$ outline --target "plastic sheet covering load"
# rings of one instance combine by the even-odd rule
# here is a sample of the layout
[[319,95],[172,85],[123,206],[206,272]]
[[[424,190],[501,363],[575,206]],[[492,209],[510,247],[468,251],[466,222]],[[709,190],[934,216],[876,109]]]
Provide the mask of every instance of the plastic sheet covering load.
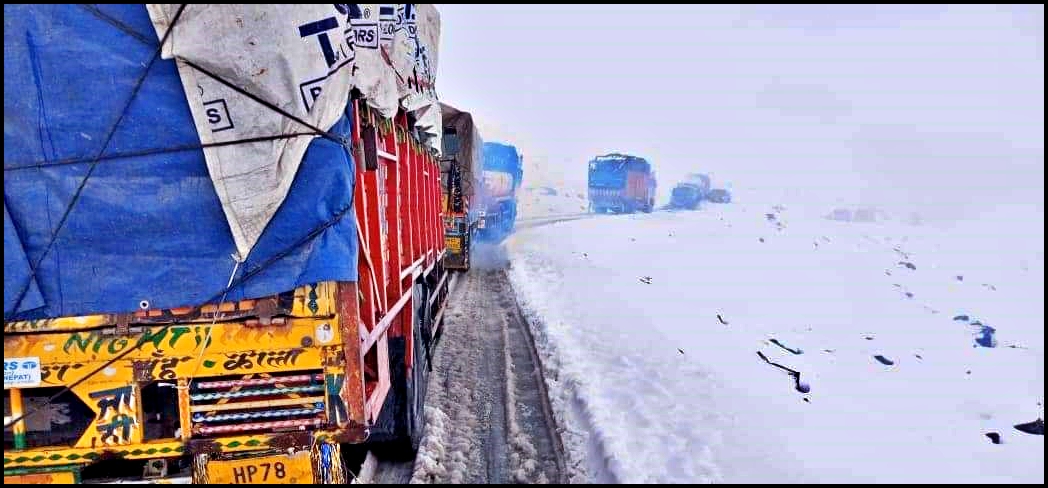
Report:
[[520,186],[522,179],[522,163],[520,155],[515,146],[494,142],[487,142],[483,143],[484,165],[485,197],[496,200],[512,196],[516,188]]
[[[442,141],[444,148],[441,159],[441,166],[442,178],[446,178],[453,162],[457,162],[460,173],[463,195],[472,200],[474,199],[475,191],[480,188],[483,166],[483,142],[470,113],[460,110],[445,103],[440,103],[440,108],[444,137]],[[455,134],[449,139],[449,134]]]
[[[329,36],[327,28],[349,19],[329,5],[187,5],[147,5],[158,38],[175,25],[162,53],[165,59],[177,58],[178,71],[201,142],[206,145],[297,133],[301,136],[204,148],[205,159],[240,255],[246,257],[285,197],[315,129],[326,130],[343,114],[352,87],[353,46],[341,46],[326,53],[320,36]],[[301,123],[253,98],[250,93],[268,101],[305,123]],[[358,74],[358,79],[377,91],[368,75],[382,70],[371,69]],[[394,90],[392,104],[395,111],[395,83],[384,84]],[[360,52],[361,64],[369,58]],[[176,24],[172,22],[177,13],[182,13]]]
[[[415,111],[433,110],[433,94],[402,89],[390,59],[412,59],[412,72],[433,79],[419,63],[435,66],[439,21],[434,10],[410,34],[406,6],[394,6],[390,53],[360,46],[369,38],[364,11],[386,13],[364,5],[4,5],[5,49],[5,320],[133,311],[139,307],[168,308],[202,303],[227,287],[236,257],[242,258],[227,300],[269,295],[322,280],[356,280],[357,243],[352,204],[354,164],[347,146],[351,132],[347,102],[354,85],[383,114],[395,112],[397,100],[415,97]],[[398,53],[393,40],[400,35],[416,44],[410,53]]]
[[519,186],[522,180],[522,156],[515,146],[496,142],[484,142],[484,169],[504,172],[512,175],[514,184]]
[[401,98],[400,104],[407,111],[413,114],[416,120],[415,124],[422,136],[435,148],[441,148],[441,112],[435,89],[435,77],[437,66],[440,29],[440,18],[436,8],[428,4],[402,4],[397,6],[397,22],[394,35],[394,67],[397,73],[398,87]]
[[492,199],[496,199],[511,196],[514,189],[513,176],[508,173],[500,171],[495,171],[485,170],[483,173],[484,188],[486,197]]

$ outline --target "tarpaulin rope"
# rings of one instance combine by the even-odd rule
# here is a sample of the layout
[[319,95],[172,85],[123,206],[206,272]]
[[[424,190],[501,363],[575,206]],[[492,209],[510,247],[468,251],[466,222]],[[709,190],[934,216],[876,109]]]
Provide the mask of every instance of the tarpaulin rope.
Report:
[[15,164],[4,167],[4,171],[14,171],[89,163],[95,161],[104,161],[155,155],[212,148],[225,146],[245,144],[306,136],[322,135],[315,132],[298,132],[293,133],[263,136],[203,144],[190,144],[160,148],[147,149],[106,155],[95,159],[87,158],[69,158],[51,161],[40,161],[29,163]]

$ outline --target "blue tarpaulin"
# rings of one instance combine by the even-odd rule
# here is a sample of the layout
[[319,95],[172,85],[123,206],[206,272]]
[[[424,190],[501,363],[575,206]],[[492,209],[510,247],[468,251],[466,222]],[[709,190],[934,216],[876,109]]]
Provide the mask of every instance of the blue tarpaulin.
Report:
[[[234,265],[235,245],[209,173],[174,61],[159,59],[145,72],[159,43],[144,5],[4,5],[5,140],[4,144],[5,240],[4,320],[134,311],[146,300],[152,309],[198,305],[225,289]],[[357,239],[352,204],[355,165],[347,148],[333,141],[317,137],[310,145],[286,199],[237,274],[242,277],[279,258],[226,295],[228,300],[265,296],[323,280],[357,280]],[[31,281],[30,268],[43,254],[68,207],[68,218]],[[348,138],[350,127],[348,112],[329,131]],[[105,156],[181,147],[192,149],[109,159]],[[69,205],[100,151],[103,157],[87,180],[77,203]],[[320,227],[325,230],[302,246],[295,246]],[[133,95],[138,79],[145,73],[139,92]],[[19,294],[24,294],[18,309],[14,309]]]
[[494,142],[485,142],[483,146],[484,170],[499,171],[511,174],[514,179],[514,186],[519,186],[522,179],[522,165],[520,156],[515,146]]

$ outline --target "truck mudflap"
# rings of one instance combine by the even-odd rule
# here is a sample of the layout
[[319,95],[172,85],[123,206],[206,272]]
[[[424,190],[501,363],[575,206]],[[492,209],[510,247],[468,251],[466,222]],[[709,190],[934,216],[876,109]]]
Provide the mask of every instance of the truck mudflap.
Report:
[[301,449],[290,448],[285,451],[273,450],[222,455],[203,453],[195,455],[193,461],[193,484],[347,484],[347,476],[339,444],[328,442],[316,442],[312,447]]

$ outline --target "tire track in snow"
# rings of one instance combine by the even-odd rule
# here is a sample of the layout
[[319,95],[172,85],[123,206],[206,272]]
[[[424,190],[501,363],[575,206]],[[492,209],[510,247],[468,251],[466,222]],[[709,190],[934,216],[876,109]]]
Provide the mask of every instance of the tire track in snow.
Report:
[[460,277],[463,282],[450,305],[442,337],[437,347],[427,401],[427,431],[414,466],[412,483],[503,483],[510,482],[543,483],[561,481],[563,470],[556,429],[548,415],[550,411],[540,375],[525,333],[526,325],[516,306],[516,301],[503,271],[476,269]]

